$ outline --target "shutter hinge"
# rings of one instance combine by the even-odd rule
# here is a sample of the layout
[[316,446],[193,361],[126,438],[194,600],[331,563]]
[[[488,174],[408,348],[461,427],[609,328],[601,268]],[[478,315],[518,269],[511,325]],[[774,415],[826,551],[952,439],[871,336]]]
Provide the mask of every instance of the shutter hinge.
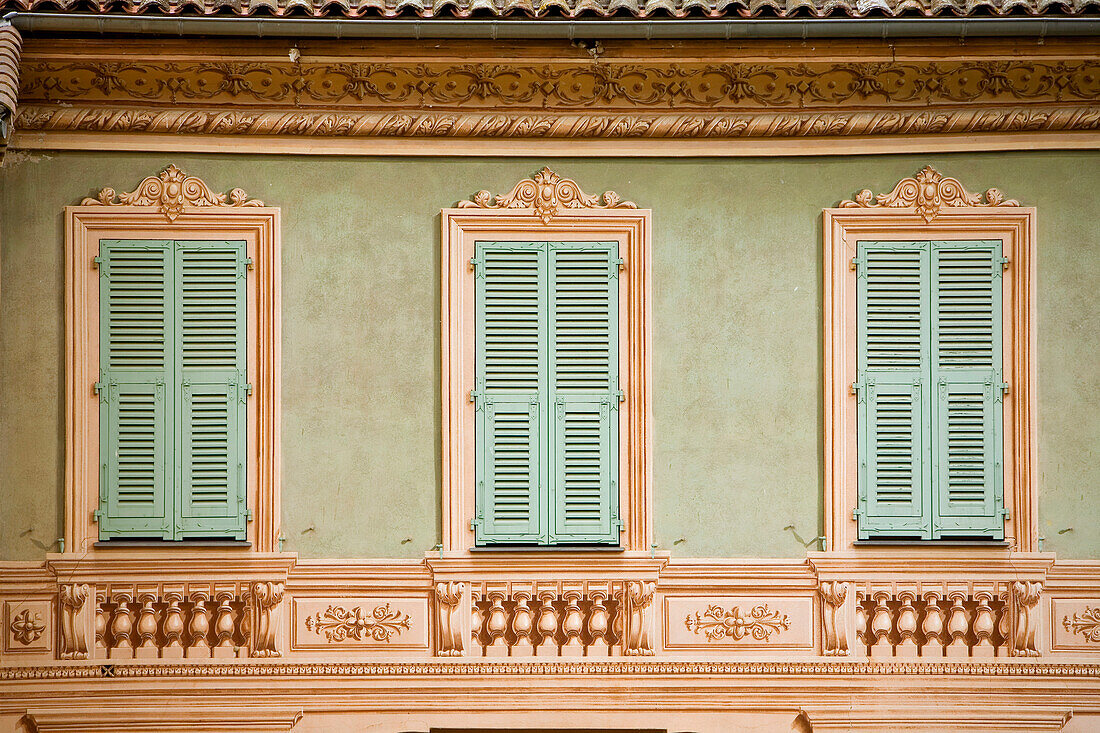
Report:
[[105,387],[105,386],[102,382],[98,381],[93,384],[93,390],[95,394],[101,394]]
[[104,262],[104,258],[99,255],[92,257],[92,269],[98,269],[100,265]]
[[97,509],[92,512],[93,522],[97,523],[101,520],[102,516],[102,510]]
[[864,260],[858,256],[853,256],[850,261],[850,270],[858,270],[860,266],[864,263]]
[[1002,265],[1002,269],[1008,269],[1010,261],[1008,257],[1001,256],[999,259],[1000,264]]
[[617,258],[615,262],[619,271],[625,271],[626,267],[624,258]]
[[479,511],[477,515],[470,521],[470,527],[472,531],[477,531],[478,527],[483,526],[483,514]]
[[623,403],[625,400],[625,395],[624,391],[620,389],[613,394],[618,398],[618,402]]
[[250,521],[249,522],[253,521],[253,513],[251,509],[246,508],[245,511],[245,515],[246,521]]
[[248,270],[254,270],[254,262],[251,257],[247,257],[243,260],[245,265]]
[[480,268],[484,263],[484,260],[476,256],[470,258],[469,263],[469,268],[475,272],[475,275],[481,275]]

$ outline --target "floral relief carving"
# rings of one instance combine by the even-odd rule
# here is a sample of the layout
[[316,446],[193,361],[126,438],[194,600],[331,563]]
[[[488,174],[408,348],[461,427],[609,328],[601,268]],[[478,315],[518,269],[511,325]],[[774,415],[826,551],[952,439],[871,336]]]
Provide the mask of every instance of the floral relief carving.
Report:
[[543,168],[533,178],[520,181],[509,193],[495,196],[486,190],[479,191],[471,201],[459,202],[459,208],[511,209],[532,208],[544,223],[549,223],[553,217],[568,209],[596,209],[637,208],[636,204],[622,200],[617,193],[608,191],[599,196],[585,194],[574,180],[562,178],[547,168]]
[[905,178],[898,182],[892,191],[876,196],[868,189],[861,190],[853,200],[842,201],[840,207],[856,207],[915,208],[926,222],[930,222],[946,207],[999,206],[1020,206],[1017,200],[1005,200],[1003,194],[996,188],[987,189],[984,196],[968,192],[957,179],[944,176],[930,166],[926,166],[913,178]]
[[759,641],[769,641],[773,635],[790,628],[790,621],[788,616],[772,610],[765,604],[758,604],[746,616],[737,605],[727,610],[718,605],[711,605],[704,611],[689,615],[685,619],[686,627],[695,634],[703,634],[708,641],[727,639],[739,640],[748,636]]
[[170,165],[157,176],[145,177],[133,192],[117,194],[112,188],[103,188],[96,198],[83,198],[81,205],[110,205],[155,206],[163,213],[169,221],[174,221],[183,211],[185,207],[208,207],[217,206],[226,207],[263,206],[263,202],[255,199],[250,199],[242,188],[234,188],[227,194],[214,193],[206,183],[200,179],[186,174],[176,166]]
[[1080,613],[1075,613],[1071,618],[1067,613],[1062,622],[1064,628],[1075,635],[1079,634],[1083,636],[1085,641],[1090,642],[1100,643],[1100,606],[1089,608]]
[[376,607],[368,614],[364,614],[361,607],[356,607],[350,610],[340,606],[330,606],[323,612],[319,612],[305,619],[306,628],[318,635],[323,635],[329,643],[340,643],[350,638],[357,641],[370,640],[387,642],[410,628],[411,617],[397,610],[391,610],[389,603]]
[[31,645],[41,637],[46,627],[42,619],[41,613],[36,612],[32,613],[29,609],[24,609],[11,620],[10,627],[12,637],[15,641],[25,646]]

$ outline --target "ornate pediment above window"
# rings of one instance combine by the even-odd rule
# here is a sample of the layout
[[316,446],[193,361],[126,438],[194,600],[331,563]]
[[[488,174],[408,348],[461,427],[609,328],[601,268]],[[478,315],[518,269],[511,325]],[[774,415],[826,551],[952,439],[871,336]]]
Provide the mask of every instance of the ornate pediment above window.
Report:
[[469,201],[460,202],[457,208],[506,209],[533,209],[542,222],[548,224],[552,218],[567,209],[636,209],[637,205],[632,202],[622,200],[617,193],[608,190],[599,196],[585,194],[574,180],[560,177],[548,168],[543,168],[532,178],[521,180],[509,193],[493,196],[488,190],[481,190]]
[[175,221],[186,207],[264,207],[263,202],[256,199],[250,199],[242,188],[234,188],[227,194],[214,193],[202,179],[187,174],[174,165],[170,165],[157,176],[147,176],[133,192],[118,194],[111,188],[102,188],[97,197],[83,199],[80,205],[131,206],[156,206],[170,222]]
[[861,190],[853,200],[841,201],[840,208],[873,207],[894,208],[915,208],[926,222],[930,222],[945,208],[996,206],[1021,206],[1017,200],[1006,200],[997,188],[989,188],[984,195],[969,193],[958,179],[944,176],[931,166],[925,166],[916,176],[900,180],[890,192],[875,196],[870,189]]

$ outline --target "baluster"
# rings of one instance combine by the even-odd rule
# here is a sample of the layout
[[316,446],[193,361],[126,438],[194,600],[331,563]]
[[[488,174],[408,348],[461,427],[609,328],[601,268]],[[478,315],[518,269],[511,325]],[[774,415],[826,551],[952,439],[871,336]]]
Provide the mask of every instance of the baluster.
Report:
[[486,594],[491,604],[486,623],[486,632],[490,638],[485,650],[485,656],[508,656],[509,649],[505,637],[508,624],[505,610],[503,603],[506,597],[506,592],[502,590],[491,590]]
[[929,591],[923,594],[925,605],[921,629],[925,638],[924,642],[921,646],[920,653],[922,657],[942,657],[944,653],[944,624],[945,620],[944,611],[938,604],[941,597],[940,593],[936,591]]
[[482,640],[482,632],[483,618],[479,604],[480,600],[480,594],[476,591],[472,591],[471,614],[471,655],[484,656],[485,650]]
[[557,612],[552,603],[557,594],[552,591],[543,591],[538,595],[542,602],[537,625],[540,637],[535,653],[540,656],[556,656],[558,652],[557,641],[556,637],[558,626]]
[[590,642],[585,655],[603,657],[608,656],[610,652],[610,646],[607,636],[610,623],[609,611],[604,604],[608,594],[603,590],[591,590],[590,594],[592,605],[589,612],[587,632]]
[[995,652],[997,657],[1006,657],[1011,655],[1010,622],[1010,606],[1007,592],[1002,592],[999,596],[999,606],[997,614],[997,622],[996,626],[998,638],[996,644],[996,648]]
[[879,591],[873,594],[876,604],[871,624],[871,630],[874,637],[874,642],[870,651],[871,657],[893,657],[893,649],[889,637],[893,624],[892,614],[887,604],[891,597],[890,591]]
[[111,621],[112,646],[108,650],[108,657],[113,658],[133,658],[132,636],[133,630],[133,611],[131,607],[132,595],[127,592],[120,592],[113,595],[116,606]]
[[236,630],[236,621],[231,603],[235,598],[235,592],[227,590],[218,590],[216,594],[217,607],[214,631],[216,640],[216,644],[212,651],[212,655],[216,658],[231,658],[236,656],[236,651],[233,639],[233,635]]
[[949,611],[948,623],[947,627],[951,640],[945,650],[945,656],[954,658],[969,657],[969,649],[966,639],[966,635],[969,629],[969,619],[965,608],[963,604],[967,596],[966,592],[960,591],[951,591],[948,595],[952,605]]
[[154,606],[158,599],[157,591],[148,591],[140,592],[139,599],[142,605],[139,611],[137,626],[137,632],[140,638],[140,643],[134,652],[134,657],[143,659],[158,658],[159,652],[156,637],[158,626],[157,612]]
[[901,657],[915,657],[919,654],[915,637],[917,629],[917,615],[914,606],[917,596],[916,592],[907,590],[899,592],[897,597],[901,604],[897,618],[897,631],[900,638],[895,650],[895,655]]
[[565,637],[565,642],[561,649],[561,656],[579,657],[584,655],[584,647],[581,636],[584,626],[584,620],[580,605],[582,594],[581,590],[566,590],[563,595],[567,605],[565,611],[562,627]]
[[92,657],[101,659],[107,657],[107,641],[106,639],[108,616],[105,606],[107,599],[105,591],[97,590],[95,594],[95,607],[94,630],[95,637],[94,644],[95,649]]
[[988,591],[979,591],[974,594],[974,598],[978,604],[973,621],[973,626],[975,642],[971,655],[975,657],[990,658],[994,657],[995,652],[992,640],[992,636],[995,629],[995,623],[991,603],[993,599],[993,593]]
[[180,605],[184,599],[182,591],[175,590],[164,593],[164,598],[168,605],[165,611],[163,624],[164,644],[161,653],[162,658],[181,658],[185,655],[182,643],[182,636],[185,626]]
[[869,649],[871,642],[868,635],[868,614],[865,605],[865,599],[862,595],[858,595],[856,600],[855,609],[856,613],[855,626],[856,638],[859,644],[859,654],[864,655],[869,654]]
[[534,647],[532,641],[532,632],[534,628],[534,614],[528,604],[532,597],[532,592],[523,590],[514,591],[515,607],[512,622],[512,631],[515,637],[515,642],[511,651],[512,656],[531,656],[534,652]]
[[188,630],[188,639],[186,653],[187,658],[209,658],[211,654],[210,643],[208,637],[210,629],[210,610],[206,604],[211,595],[205,591],[191,591],[190,598],[192,605]]

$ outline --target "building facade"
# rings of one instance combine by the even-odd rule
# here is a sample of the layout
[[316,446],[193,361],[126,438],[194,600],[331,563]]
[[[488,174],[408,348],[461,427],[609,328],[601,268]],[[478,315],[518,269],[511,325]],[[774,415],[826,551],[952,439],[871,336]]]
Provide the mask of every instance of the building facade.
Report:
[[691,731],[1100,731],[1100,304],[1100,72],[1097,3],[659,4],[94,3],[77,7],[18,0],[0,31],[0,98],[5,146],[0,183],[0,729],[18,731]]

